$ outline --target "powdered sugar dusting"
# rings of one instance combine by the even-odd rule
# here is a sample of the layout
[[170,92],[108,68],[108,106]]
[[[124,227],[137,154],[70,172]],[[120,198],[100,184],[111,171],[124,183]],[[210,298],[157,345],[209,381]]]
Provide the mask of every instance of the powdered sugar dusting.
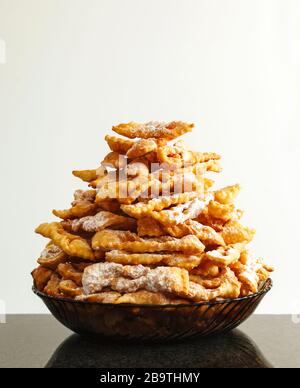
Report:
[[208,197],[204,200],[197,198],[191,201],[181,204],[169,209],[163,211],[164,216],[177,224],[183,223],[189,219],[193,219],[197,217],[204,209],[210,201],[211,196],[206,196]]
[[241,279],[252,287],[253,291],[256,291],[258,286],[259,279],[258,272],[263,266],[260,260],[256,258],[250,257],[248,257],[247,261],[244,267],[244,270],[239,274],[239,278]]
[[40,258],[44,258],[48,259],[53,258],[62,253],[63,251],[60,247],[54,244],[52,244],[48,246],[41,252]]
[[82,201],[94,202],[95,197],[96,193],[94,190],[85,190],[87,191],[81,190],[76,190],[74,193],[74,201],[72,202],[72,206],[74,206],[79,203],[84,202]]
[[136,291],[142,289],[153,292],[165,292],[181,294],[188,291],[188,272],[184,269],[173,267],[158,267],[154,269],[140,265],[134,266],[124,266],[120,264],[106,262],[94,264],[85,269],[82,280],[84,292],[90,294],[102,291],[103,288],[108,287],[116,291],[124,293]]

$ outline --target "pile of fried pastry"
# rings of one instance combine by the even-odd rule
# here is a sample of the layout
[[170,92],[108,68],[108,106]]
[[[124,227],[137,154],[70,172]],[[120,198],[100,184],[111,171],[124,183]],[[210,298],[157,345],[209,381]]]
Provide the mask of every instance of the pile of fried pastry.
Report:
[[192,130],[193,124],[176,121],[170,123],[152,122],[144,124],[133,122],[112,127],[119,136],[106,135],[105,139],[110,150],[97,169],[73,171],[73,175],[88,183],[89,189],[76,191],[70,209],[52,211],[60,220],[39,225],[35,231],[50,240],[37,260],[39,265],[32,273],[35,288],[51,296],[102,303],[163,304],[182,304],[241,297],[257,292],[273,269],[264,263],[262,259],[251,256],[246,247],[256,231],[241,224],[242,211],[234,206],[234,201],[241,188],[238,184],[219,189],[213,189],[214,181],[207,175],[220,172],[219,155],[215,153],[193,151],[181,140],[174,140]]

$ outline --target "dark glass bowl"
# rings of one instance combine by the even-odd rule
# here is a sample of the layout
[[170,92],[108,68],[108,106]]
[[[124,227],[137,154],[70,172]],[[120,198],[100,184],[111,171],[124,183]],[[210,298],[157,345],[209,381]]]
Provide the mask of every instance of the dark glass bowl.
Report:
[[272,287],[272,279],[267,279],[258,292],[245,297],[239,298],[190,304],[172,305],[105,304],[95,302],[79,301],[47,295],[33,288],[34,292],[41,298],[55,318],[65,326],[78,334],[89,335],[97,335],[109,337],[114,340],[130,341],[134,340],[143,341],[164,341],[194,337],[203,337],[228,331],[238,326],[252,314],[262,299]]

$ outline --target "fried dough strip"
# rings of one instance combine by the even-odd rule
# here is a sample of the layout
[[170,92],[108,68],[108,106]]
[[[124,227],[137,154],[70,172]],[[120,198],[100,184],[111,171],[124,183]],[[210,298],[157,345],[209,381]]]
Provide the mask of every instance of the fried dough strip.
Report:
[[111,181],[106,181],[98,190],[96,198],[96,202],[100,203],[104,200],[113,199],[117,199],[121,203],[131,203],[137,198],[147,189],[150,183],[149,180],[149,171],[148,167],[144,164],[135,162],[136,163],[130,163],[126,168],[124,172],[124,179],[115,179]]
[[102,165],[96,169],[82,170],[73,170],[72,173],[75,177],[77,177],[83,181],[86,182],[92,182],[98,179],[99,178],[104,177],[106,174],[106,170]]
[[210,227],[214,229],[215,231],[220,232],[221,232],[225,224],[225,223],[223,220],[214,218],[210,215],[208,213],[208,209],[207,207],[203,209],[203,210],[198,216],[195,220],[202,224]]
[[117,126],[113,126],[112,130],[120,135],[127,137],[131,139],[138,138],[147,139],[151,138],[155,138],[171,140],[183,135],[184,134],[191,131],[195,124],[189,124],[179,121],[174,121],[169,123],[150,122],[143,124],[134,122],[130,122],[125,124],[121,124]]
[[110,174],[111,173],[107,172],[103,175],[101,175],[97,176],[97,178],[89,183],[89,187],[91,187],[95,189],[99,188],[103,184],[109,179]]
[[221,235],[212,228],[208,226],[202,224],[194,220],[187,220],[185,223],[171,226],[164,228],[166,233],[174,237],[180,238],[186,235],[191,234],[197,236],[202,243],[206,246],[221,246],[226,245]]
[[53,214],[60,218],[64,219],[68,219],[79,218],[93,214],[96,210],[98,206],[94,202],[96,194],[96,190],[89,190],[85,191],[81,190],[76,190],[74,194],[74,200],[72,203],[72,207],[68,209],[64,210],[53,210]]
[[60,223],[54,222],[52,223],[46,223],[42,224],[36,228],[35,232],[40,234],[43,236],[52,240],[54,244],[58,245],[65,253],[71,256],[80,257],[87,260],[94,260],[94,254],[92,250],[87,241],[79,236],[71,234],[65,231]]
[[[143,237],[147,236],[148,237],[160,237],[166,234],[163,228],[157,221],[152,218],[148,217],[142,217],[138,219],[137,220],[137,232],[138,236]],[[177,236],[172,236],[175,237],[179,237]],[[179,236],[182,237],[184,236]]]
[[127,158],[123,155],[116,152],[111,152],[107,154],[101,163],[103,167],[107,167],[119,169],[125,168],[127,164]]
[[66,230],[77,233],[81,231],[90,232],[96,232],[103,229],[110,227],[114,227],[119,229],[123,229],[132,230],[136,225],[136,220],[131,218],[118,215],[111,212],[105,211],[101,211],[93,216],[89,216],[63,222],[63,225]]
[[44,288],[47,284],[51,277],[53,273],[53,272],[51,269],[43,267],[44,266],[40,266],[36,268],[31,272],[32,278],[33,276],[34,285],[39,291],[43,291]]
[[134,159],[135,158],[139,158],[149,153],[157,150],[157,144],[155,140],[153,139],[141,139],[133,144],[131,148],[128,150],[126,154],[128,158]]
[[201,201],[198,197],[193,200],[170,208],[171,209],[166,209],[159,212],[157,211],[153,211],[147,214],[164,225],[169,226],[183,223],[189,219],[193,219],[197,217],[203,210],[207,205],[209,198]]
[[[79,272],[83,272],[86,267],[93,264],[95,263],[91,261],[85,261],[81,262],[80,260],[79,263],[76,259],[76,261],[71,260],[77,258],[70,258],[69,260],[71,263],[74,269],[78,271]],[[104,253],[103,259],[105,258],[105,254]]]
[[68,260],[68,256],[60,247],[52,243],[48,244],[42,252],[38,260],[37,261],[41,266],[55,270],[58,265],[59,264],[64,262]]
[[65,280],[71,280],[79,286],[82,286],[82,272],[77,269],[75,269],[71,263],[62,263],[58,265],[57,269],[57,273]]
[[215,200],[216,201],[222,204],[229,204],[233,203],[234,200],[240,191],[241,190],[241,186],[239,184],[235,184],[235,185],[228,186],[214,192],[214,196]]
[[235,273],[238,279],[242,284],[244,286],[244,290],[248,293],[256,293],[258,290],[260,282],[265,281],[269,277],[269,273],[273,271],[273,268],[263,263],[262,259],[258,258],[254,258],[250,256],[247,251],[246,251],[241,254],[240,261],[236,262],[231,265],[231,268]]
[[209,190],[214,184],[215,183],[214,180],[210,179],[206,177],[203,178],[204,184],[204,190],[205,192]]
[[97,179],[97,171],[96,169],[93,169],[89,170],[76,170],[72,171],[72,174],[76,177],[77,177],[86,182],[90,182],[96,179]]
[[106,253],[106,261],[111,262],[119,263],[125,265],[139,265],[137,264],[154,266],[159,265],[164,265],[172,267],[173,266],[190,270],[200,265],[202,260],[202,256],[190,255],[178,253],[166,253],[162,254],[156,253],[139,253],[131,254],[125,251],[112,250],[112,251]]
[[72,207],[68,209],[62,210],[53,210],[53,214],[58,217],[65,220],[68,219],[78,218],[87,216],[92,214],[96,211],[97,207],[97,204],[92,203],[88,202],[83,202],[79,204],[79,203]]
[[134,292],[142,289],[152,292],[168,293],[183,296],[188,295],[189,291],[189,281],[188,270],[172,267],[157,267],[153,269],[141,265],[133,266],[124,266],[120,264],[105,262],[107,263],[98,263],[90,266],[85,269],[82,280],[85,294],[93,294],[101,291],[106,288],[123,293]]
[[106,211],[114,213],[119,213],[120,211],[120,206],[121,206],[119,202],[115,199],[108,199],[104,200],[97,202],[100,208]]
[[171,206],[186,203],[198,197],[199,194],[196,192],[189,192],[185,193],[174,194],[169,196],[164,196],[157,198],[152,199],[146,203],[140,202],[136,204],[132,205],[122,205],[121,208],[123,211],[132,217],[137,218],[143,217],[149,215],[153,211],[160,211]]
[[208,285],[208,283],[205,284],[201,278],[198,278],[197,284],[195,281],[197,279],[195,276],[191,276],[194,281],[190,281],[189,288],[189,298],[196,302],[213,300],[219,298],[225,299],[230,298],[237,298],[240,293],[241,285],[233,272],[229,268],[225,268],[222,272],[221,276],[218,282],[214,281],[215,285],[219,284],[218,288],[208,289],[204,287]]
[[235,243],[237,244],[232,244],[224,247],[220,247],[216,250],[208,251],[204,254],[205,258],[209,260],[218,265],[225,266],[227,266],[233,263],[239,259],[241,253],[245,246],[245,244],[241,243]]
[[183,174],[170,174],[167,172],[161,175],[160,171],[149,174],[149,184],[147,190],[141,194],[141,198],[150,199],[161,197],[169,197],[175,194],[184,194],[192,192],[197,192],[199,197],[203,194],[205,190],[205,184],[202,176],[197,176],[191,172]]
[[118,199],[119,203],[130,204],[136,200],[149,186],[149,180],[147,176],[140,176],[142,177],[137,177],[130,180],[119,181],[113,182],[107,182],[101,186],[97,194],[96,202],[100,204],[104,201],[111,199]]
[[47,294],[51,296],[61,296],[60,292],[59,287],[61,280],[60,276],[56,273],[53,273],[51,277],[48,282],[43,291]]
[[218,266],[210,261],[209,260],[205,260],[205,254],[202,255],[203,259],[199,266],[195,268],[191,271],[191,274],[204,276],[207,277],[215,277],[219,276],[220,270],[219,266]]
[[129,149],[134,145],[134,141],[129,140],[127,139],[119,138],[114,136],[106,135],[105,138],[106,142],[107,142],[110,149],[114,152],[116,152],[120,154],[126,154]]
[[81,287],[78,287],[76,283],[74,281],[70,280],[61,280],[58,287],[60,292],[69,297],[75,298],[76,297],[80,295],[82,295],[83,291]]
[[199,163],[207,162],[213,160],[217,160],[221,158],[218,154],[210,152],[200,153],[202,152],[195,152],[190,150],[185,147],[173,145],[174,146],[169,146],[159,147],[157,151],[157,157],[159,162],[175,168],[185,167]]
[[228,221],[230,222],[226,223],[222,230],[221,234],[226,244],[232,244],[245,242],[249,242],[253,239],[255,232],[255,230],[245,226],[241,225],[239,222],[235,221]]
[[214,172],[218,173],[222,171],[222,168],[219,161],[217,160],[209,160],[209,161],[201,163],[197,163],[193,165],[177,168],[177,167],[172,169],[169,165],[163,166],[165,171],[167,171],[171,174],[185,174],[192,173],[196,175],[196,176],[203,177],[204,179],[204,174],[207,172]]
[[106,251],[115,250],[124,250],[130,252],[148,252],[177,251],[191,254],[194,253],[201,253],[204,249],[204,245],[200,242],[196,236],[189,235],[182,238],[183,239],[178,239],[168,236],[156,238],[143,239],[136,234],[131,232],[106,229],[96,233],[92,239],[92,247],[96,250],[98,249]]
[[211,201],[209,202],[208,207],[208,215],[214,218],[224,220],[222,221],[226,222],[233,218],[233,217],[235,213],[235,208],[233,204],[222,204],[216,201]]
[[188,173],[171,175],[168,180],[163,179],[161,183],[161,187],[160,192],[162,196],[169,195],[172,193],[176,194],[192,192],[196,192],[200,195],[204,194],[205,188],[205,184],[203,176],[198,176],[191,172]]
[[213,289],[218,288],[221,284],[221,278],[217,276],[215,277],[207,277],[196,275],[192,273],[189,276],[190,281],[201,285],[202,286],[207,289]]

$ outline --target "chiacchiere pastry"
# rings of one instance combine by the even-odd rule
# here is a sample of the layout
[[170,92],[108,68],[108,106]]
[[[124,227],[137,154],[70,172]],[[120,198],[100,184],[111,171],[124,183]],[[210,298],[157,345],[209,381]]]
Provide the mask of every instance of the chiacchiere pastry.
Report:
[[104,303],[181,304],[239,297],[255,293],[273,269],[261,260],[250,255],[246,247],[255,234],[254,230],[241,224],[242,211],[234,206],[234,201],[241,187],[237,184],[220,189],[213,189],[214,182],[206,174],[210,172],[220,172],[219,155],[212,152],[194,152],[181,140],[174,140],[192,130],[193,125],[182,122],[161,123],[151,122],[144,124],[132,122],[112,127],[113,131],[124,137],[107,135],[105,139],[110,151],[97,169],[73,171],[73,175],[88,183],[87,191],[76,190],[70,209],[52,211],[60,220],[39,225],[35,231],[50,240],[37,260],[39,265],[32,273],[35,287],[49,295]]

